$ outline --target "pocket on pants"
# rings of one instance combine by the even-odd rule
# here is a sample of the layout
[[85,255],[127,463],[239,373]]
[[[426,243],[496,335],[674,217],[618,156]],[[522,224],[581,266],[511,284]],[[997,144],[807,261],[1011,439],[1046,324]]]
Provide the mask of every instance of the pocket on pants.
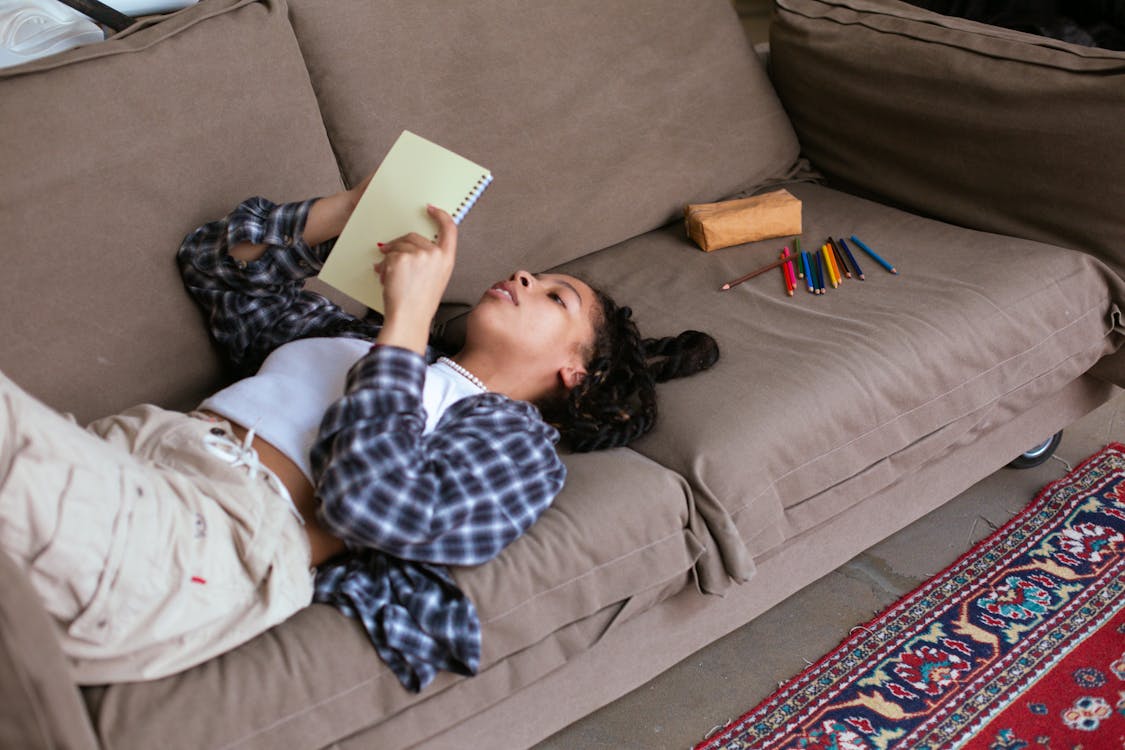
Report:
[[113,537],[123,515],[122,476],[120,469],[114,466],[93,469],[80,465],[67,465],[56,458],[39,456],[36,451],[28,450],[17,453],[3,484],[3,544],[18,560],[23,560],[30,581],[49,612],[65,625],[78,617],[96,598],[99,590],[115,575],[114,558],[119,556],[120,540]]
[[[245,574],[230,521],[222,506],[180,477],[170,473],[165,477],[150,477],[134,489],[135,496],[120,536],[124,541],[119,558],[114,560],[117,573],[100,586],[89,606],[67,631],[74,639],[106,649],[102,655],[138,651],[162,643],[173,643],[230,616],[255,598],[257,584]],[[83,650],[78,655],[93,653]]]

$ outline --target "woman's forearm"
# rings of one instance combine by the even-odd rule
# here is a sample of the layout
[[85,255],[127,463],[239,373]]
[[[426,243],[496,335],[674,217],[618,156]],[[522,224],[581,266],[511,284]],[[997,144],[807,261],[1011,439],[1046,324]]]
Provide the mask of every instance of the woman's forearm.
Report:
[[303,233],[303,240],[310,246],[314,246],[339,236],[355,208],[360,194],[353,189],[340,192],[318,200],[310,210]]

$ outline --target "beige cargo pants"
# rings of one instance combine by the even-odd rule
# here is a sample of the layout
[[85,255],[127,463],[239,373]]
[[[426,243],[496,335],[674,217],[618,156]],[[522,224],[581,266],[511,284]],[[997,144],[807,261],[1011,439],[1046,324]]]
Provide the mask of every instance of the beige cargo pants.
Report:
[[181,671],[231,649],[280,622],[310,602],[313,588],[308,539],[283,485],[257,462],[253,450],[235,441],[228,424],[143,405],[83,428],[37,401],[0,373],[0,548],[21,566],[58,624],[61,646],[74,665],[77,682],[86,684],[153,679]]

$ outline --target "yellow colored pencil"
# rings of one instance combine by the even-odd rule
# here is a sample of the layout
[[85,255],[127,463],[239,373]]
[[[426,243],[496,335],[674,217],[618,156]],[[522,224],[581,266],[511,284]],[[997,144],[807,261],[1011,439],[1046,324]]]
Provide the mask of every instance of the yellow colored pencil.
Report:
[[825,243],[825,251],[831,261],[837,285],[841,284],[844,279],[844,277],[833,251],[830,243]]
[[828,253],[827,245],[822,245],[820,249],[830,284],[833,288],[837,288],[839,283],[837,279],[835,270],[829,251]]

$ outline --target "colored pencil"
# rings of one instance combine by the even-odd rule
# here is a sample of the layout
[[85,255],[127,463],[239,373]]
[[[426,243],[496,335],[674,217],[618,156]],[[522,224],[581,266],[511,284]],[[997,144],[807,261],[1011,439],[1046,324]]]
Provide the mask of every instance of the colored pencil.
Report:
[[816,258],[817,288],[819,294],[825,294],[826,292],[825,273],[822,254],[816,253]]
[[728,290],[755,277],[781,266],[788,262],[784,257],[756,269],[743,276],[728,282],[722,285],[719,290],[722,291]]
[[851,264],[855,271],[857,277],[861,280],[865,280],[865,277],[859,265],[847,245],[846,241],[840,238],[839,244],[847,256]]
[[814,278],[809,263],[809,257],[807,252],[801,251],[800,256],[802,265],[804,269],[804,276],[806,283],[807,289],[809,293],[815,293],[814,286]]
[[871,249],[862,241],[853,234],[850,239],[855,243],[878,263],[889,272],[893,274],[898,274],[897,270],[887,261]]
[[829,280],[833,288],[839,287],[839,277],[832,258],[830,249],[826,243],[821,247],[821,252],[824,258],[824,262],[827,270]]
[[788,249],[786,246],[780,254],[780,257],[788,261],[781,266],[786,292],[788,296],[793,296],[796,285],[795,277],[792,270],[792,265],[788,260]]
[[846,278],[852,278],[852,273],[847,264],[846,260],[837,243],[832,237],[828,237],[828,242],[834,254],[838,267],[843,273]]

